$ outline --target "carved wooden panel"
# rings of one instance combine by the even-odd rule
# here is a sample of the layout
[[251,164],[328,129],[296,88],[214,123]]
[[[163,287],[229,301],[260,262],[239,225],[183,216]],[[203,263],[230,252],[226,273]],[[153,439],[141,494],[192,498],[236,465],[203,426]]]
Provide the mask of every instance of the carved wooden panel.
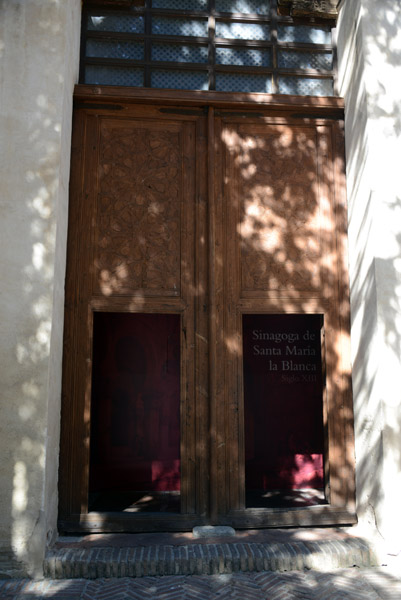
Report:
[[279,13],[281,14],[280,7],[288,8],[290,16],[317,17],[331,19],[336,19],[338,15],[338,6],[339,2],[336,0],[278,0]]
[[176,296],[180,293],[181,200],[182,192],[182,145],[179,127],[175,125],[149,123],[131,120],[125,123],[105,118],[101,126],[98,177],[98,198],[96,218],[97,237],[95,247],[95,293],[108,296],[126,294],[139,290]]
[[249,127],[238,129],[235,154],[237,195],[239,206],[239,222],[237,229],[239,236],[241,263],[241,290],[248,292],[279,290],[311,291],[318,289],[322,283],[319,260],[322,252],[321,203],[318,170],[317,134],[315,129],[283,126],[268,126],[264,131]]

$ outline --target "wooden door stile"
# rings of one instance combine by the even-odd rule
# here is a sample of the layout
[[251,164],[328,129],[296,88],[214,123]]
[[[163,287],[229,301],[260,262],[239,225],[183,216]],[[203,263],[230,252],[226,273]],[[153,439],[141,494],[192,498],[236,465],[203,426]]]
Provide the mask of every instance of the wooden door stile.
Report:
[[[196,188],[196,131],[194,123],[185,121],[183,125],[182,166],[183,193],[181,209],[182,228],[181,233],[181,297],[185,307],[183,315],[181,342],[181,514],[194,514],[196,510],[196,417],[195,348],[195,324],[196,280],[195,267],[193,259],[196,240],[195,234]],[[191,202],[187,202],[187,196],[191,197]]]
[[208,282],[209,338],[209,409],[210,413],[209,428],[210,458],[209,503],[209,516],[211,523],[217,523],[218,509],[218,491],[217,487],[219,479],[217,440],[218,432],[218,420],[217,397],[219,371],[217,366],[218,354],[217,340],[219,323],[218,287],[216,268],[218,258],[217,253],[216,210],[216,185],[215,181],[216,155],[215,127],[214,108],[209,107],[208,112],[208,242]]
[[194,252],[195,264],[195,392],[196,403],[195,407],[196,479],[196,512],[205,519],[209,513],[209,467],[210,463],[209,444],[209,372],[208,355],[210,343],[209,334],[208,299],[208,188],[208,123],[206,118],[199,118],[196,123],[196,197],[194,230],[195,234]]
[[228,510],[237,510],[245,508],[245,479],[242,471],[243,455],[243,412],[241,404],[242,390],[242,334],[241,314],[238,310],[238,303],[240,295],[240,236],[238,228],[240,220],[239,170],[234,158],[239,156],[241,151],[238,144],[235,125],[231,123],[230,114],[225,114],[223,110],[221,115],[222,129],[221,138],[224,158],[220,176],[222,180],[223,196],[223,208],[222,215],[224,226],[224,257],[225,275],[224,279],[225,293],[224,315],[225,333],[225,357],[226,373],[225,402],[226,406],[225,417],[226,422],[225,433],[227,444],[226,470],[228,474]]
[[[81,428],[80,417],[80,407],[74,404],[74,400],[77,396],[76,391],[78,374],[75,359],[79,351],[79,338],[76,334],[75,322],[80,296],[80,287],[75,285],[76,267],[76,256],[83,256],[83,247],[85,238],[79,235],[82,227],[82,222],[74,205],[69,206],[69,223],[67,261],[65,306],[66,312],[63,347],[63,375],[61,420],[63,424],[63,430],[68,430],[70,435],[62,435],[60,442],[59,516],[73,512],[80,512],[80,507],[76,505],[74,494],[75,484],[75,464],[79,458],[76,454],[75,436],[74,431]],[[79,199],[78,204],[84,205],[84,186],[83,175],[80,166],[84,160],[86,150],[85,135],[86,124],[83,113],[75,114],[73,126],[71,161],[71,185]],[[74,239],[77,231],[78,237]]]

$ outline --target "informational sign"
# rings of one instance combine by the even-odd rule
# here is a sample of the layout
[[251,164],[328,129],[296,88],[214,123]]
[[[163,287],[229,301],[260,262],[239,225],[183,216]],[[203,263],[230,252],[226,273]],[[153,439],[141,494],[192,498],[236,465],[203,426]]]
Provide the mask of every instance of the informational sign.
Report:
[[323,454],[324,444],[323,411],[322,340],[323,316],[318,314],[248,314],[243,316],[243,350],[246,474],[246,489],[270,490],[316,488],[323,488]]

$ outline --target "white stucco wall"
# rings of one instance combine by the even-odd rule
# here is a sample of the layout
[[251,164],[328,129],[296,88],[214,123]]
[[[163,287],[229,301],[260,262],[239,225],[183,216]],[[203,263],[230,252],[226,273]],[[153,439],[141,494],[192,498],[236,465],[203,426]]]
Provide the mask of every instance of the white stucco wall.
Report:
[[0,0],[0,350],[1,379],[0,428],[0,573],[39,573],[46,542],[53,537],[56,526],[63,310],[72,101],[73,86],[78,77],[81,0]]
[[395,0],[345,0],[341,9],[338,28],[339,86],[346,103],[346,139],[352,325],[351,331],[357,467],[357,508],[360,521],[378,529],[390,551],[401,551],[401,512],[399,508],[401,493],[401,84],[401,4]]

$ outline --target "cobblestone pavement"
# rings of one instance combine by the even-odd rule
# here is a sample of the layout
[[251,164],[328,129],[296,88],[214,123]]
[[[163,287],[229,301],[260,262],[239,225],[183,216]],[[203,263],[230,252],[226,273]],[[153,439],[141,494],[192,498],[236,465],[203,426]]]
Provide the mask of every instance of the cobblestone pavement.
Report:
[[395,577],[382,568],[361,570],[354,568],[350,568],[328,573],[314,571],[277,573],[271,571],[217,575],[146,577],[141,578],[52,580],[33,581],[23,580],[0,580],[0,598],[6,600],[173,600],[318,600],[401,600],[401,579]]

